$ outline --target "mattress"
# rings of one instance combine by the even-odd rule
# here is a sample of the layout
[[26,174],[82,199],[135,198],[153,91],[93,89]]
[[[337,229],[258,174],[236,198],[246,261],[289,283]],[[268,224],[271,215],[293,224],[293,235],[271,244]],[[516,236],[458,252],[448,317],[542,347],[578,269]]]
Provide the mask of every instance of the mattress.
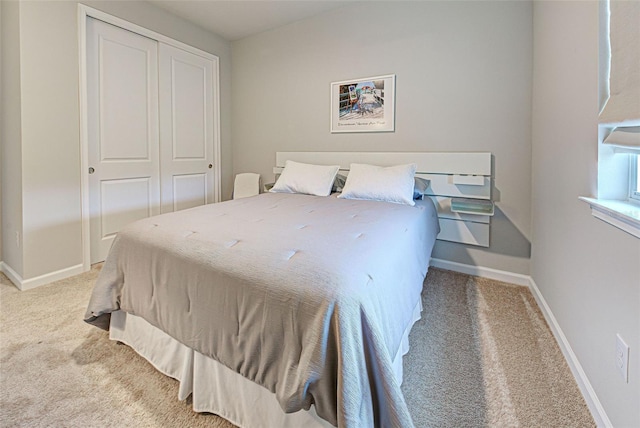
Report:
[[94,289],[85,320],[105,328],[110,312],[121,310],[142,319],[185,346],[272,392],[284,414],[314,408],[319,417],[336,426],[413,426],[394,371],[394,360],[407,329],[411,326],[438,228],[436,212],[430,199],[414,206],[293,194],[264,194],[259,196],[200,207],[141,220],[119,232]]

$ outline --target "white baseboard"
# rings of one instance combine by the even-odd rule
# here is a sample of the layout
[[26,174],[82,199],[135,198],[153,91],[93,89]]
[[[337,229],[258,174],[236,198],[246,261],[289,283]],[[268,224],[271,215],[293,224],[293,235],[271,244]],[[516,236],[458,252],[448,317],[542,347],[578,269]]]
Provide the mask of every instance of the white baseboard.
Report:
[[34,278],[24,279],[7,264],[3,262],[0,262],[0,269],[20,290],[24,291],[59,280],[67,278],[84,272],[84,268],[82,264],[76,265],[53,272],[48,273]]
[[609,419],[572,348],[532,277],[525,275],[478,266],[474,266],[440,259],[431,258],[430,266],[450,270],[466,274],[529,287],[540,309],[556,340],[584,398],[597,426],[609,428],[613,426]]
[[21,284],[22,280],[21,276],[14,271],[9,265],[4,262],[0,262],[0,271],[5,274],[14,285],[20,289],[19,284]]
[[533,278],[530,278],[530,288],[547,322],[551,329],[562,352],[572,372],[580,390],[598,427],[604,427],[609,428],[613,426],[607,415],[577,357],[573,351],[569,342],[559,325],[556,319],[537,286]]
[[486,267],[476,266],[459,263],[436,258],[432,258],[430,264],[430,265],[434,267],[486,278],[523,286],[530,286],[530,276]]

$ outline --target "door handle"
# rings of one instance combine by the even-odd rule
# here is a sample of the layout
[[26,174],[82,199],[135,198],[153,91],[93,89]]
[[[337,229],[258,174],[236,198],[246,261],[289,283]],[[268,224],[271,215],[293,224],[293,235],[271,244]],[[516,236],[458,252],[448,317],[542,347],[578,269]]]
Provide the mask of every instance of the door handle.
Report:
[[92,167],[88,167],[90,168],[88,170],[89,174],[93,174],[95,171],[96,170]]
[[208,166],[209,169],[212,169],[213,168],[213,164],[210,163]]

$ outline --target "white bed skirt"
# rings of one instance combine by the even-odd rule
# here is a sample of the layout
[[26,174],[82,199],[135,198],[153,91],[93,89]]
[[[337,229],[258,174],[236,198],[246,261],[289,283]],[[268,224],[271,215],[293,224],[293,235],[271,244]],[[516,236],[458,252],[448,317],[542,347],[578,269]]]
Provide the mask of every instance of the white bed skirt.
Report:
[[[112,312],[110,328],[110,339],[127,344],[147,360],[158,370],[164,374],[178,380],[180,384],[178,398],[182,401],[192,394],[193,408],[196,412],[207,412],[216,414],[243,428],[272,427],[292,428],[304,426],[305,428],[322,427],[333,427],[328,422],[318,417],[313,406],[309,410],[288,414],[283,412],[273,393],[236,373],[218,362],[202,354],[187,347],[139,317],[120,311]],[[409,350],[409,333],[414,323],[420,319],[422,304],[420,299],[413,310],[413,320],[405,331],[399,348],[396,353],[393,363],[396,377],[401,384],[403,377],[402,358]]]

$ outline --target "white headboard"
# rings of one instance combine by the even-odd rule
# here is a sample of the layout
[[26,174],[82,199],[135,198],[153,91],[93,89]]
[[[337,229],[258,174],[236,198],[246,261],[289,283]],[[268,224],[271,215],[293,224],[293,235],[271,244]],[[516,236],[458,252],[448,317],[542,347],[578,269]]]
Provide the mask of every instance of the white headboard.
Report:
[[[437,206],[441,230],[437,239],[487,247],[489,246],[490,219],[493,214],[493,205],[491,201],[493,172],[492,167],[492,154],[487,152],[306,152],[277,152],[274,173],[279,174],[287,160],[320,165],[340,165],[341,173],[347,174],[351,163],[363,163],[384,166],[412,163],[417,165],[416,175],[431,180],[427,193]],[[455,206],[452,211],[452,200]]]

